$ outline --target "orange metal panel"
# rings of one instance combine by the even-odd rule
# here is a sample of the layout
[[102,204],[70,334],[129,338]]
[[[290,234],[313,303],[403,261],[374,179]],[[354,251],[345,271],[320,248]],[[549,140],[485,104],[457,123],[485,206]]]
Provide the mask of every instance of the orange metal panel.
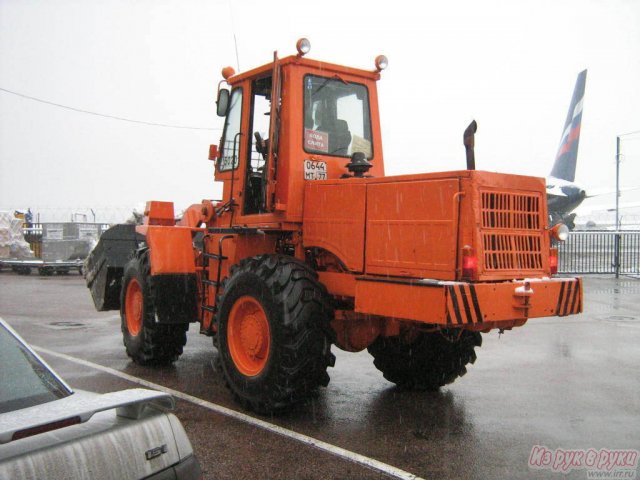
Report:
[[581,313],[583,308],[582,291],[582,282],[580,278],[530,280],[528,290],[524,281],[492,283],[439,282],[431,281],[394,281],[378,279],[362,278],[356,284],[355,311],[359,313],[386,316],[434,324],[457,326],[466,326],[492,322],[508,322],[521,319],[556,316],[564,316]]
[[582,283],[580,278],[530,280],[530,289],[526,290],[524,281],[516,282],[511,282],[450,285],[446,287],[447,307],[447,323],[454,324],[469,324],[516,319],[545,317],[552,316],[564,316],[582,312]]
[[446,323],[445,306],[445,291],[443,287],[419,285],[409,282],[376,281],[360,280],[356,282],[355,312],[359,313],[376,315],[417,321],[426,323],[441,324]]
[[151,274],[155,275],[179,273],[195,273],[196,269],[195,262],[195,257],[192,239],[192,231],[190,228],[178,227],[148,226],[146,234],[146,241],[150,249],[151,265]]
[[351,271],[363,272],[363,262],[365,235],[365,212],[366,186],[348,183],[338,184],[322,184],[311,182],[307,184],[305,192],[303,223],[303,241],[305,247],[317,247],[326,249],[336,255]]
[[356,290],[356,277],[352,274],[333,272],[318,272],[320,282],[327,288],[328,292],[332,295],[348,297],[354,297]]
[[153,201],[148,201],[145,210],[145,224],[154,225],[162,225],[171,226],[175,224],[174,209],[173,202]]
[[457,221],[459,181],[456,178],[397,183],[382,183],[367,186],[367,198],[366,272],[374,274],[454,279],[457,254]]

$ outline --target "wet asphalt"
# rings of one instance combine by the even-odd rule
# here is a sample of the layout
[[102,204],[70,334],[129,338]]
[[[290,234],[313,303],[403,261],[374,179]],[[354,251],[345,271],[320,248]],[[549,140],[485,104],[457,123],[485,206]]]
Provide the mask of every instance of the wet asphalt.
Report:
[[[535,319],[510,332],[484,334],[476,363],[468,368],[467,375],[436,393],[401,392],[381,377],[367,351],[354,354],[332,349],[337,357],[335,368],[330,369],[331,383],[313,399],[276,418],[265,417],[261,419],[385,463],[427,479],[554,478],[587,478],[585,470],[575,470],[565,474],[529,468],[528,461],[533,445],[543,445],[550,449],[640,449],[640,280],[628,278],[585,277],[585,313],[574,317]],[[239,411],[214,364],[217,354],[210,339],[199,334],[192,324],[184,354],[173,367],[143,368],[129,361],[121,341],[119,312],[96,312],[82,278],[76,275],[46,277],[17,275],[0,271],[0,314],[31,344],[105,366]],[[368,467],[179,399],[176,412],[186,428],[207,479],[366,479],[393,478]],[[139,386],[132,382],[47,354],[42,355],[73,388],[104,392]]]

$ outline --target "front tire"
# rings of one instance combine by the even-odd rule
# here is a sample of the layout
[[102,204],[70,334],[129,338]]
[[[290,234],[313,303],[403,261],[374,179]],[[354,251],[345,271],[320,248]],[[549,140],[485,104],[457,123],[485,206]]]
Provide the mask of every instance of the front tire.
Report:
[[217,346],[225,379],[235,398],[245,407],[264,414],[283,409],[307,397],[320,386],[327,386],[329,379],[326,368],[333,365],[335,357],[331,354],[332,332],[330,325],[333,315],[328,294],[309,267],[293,258],[282,255],[263,255],[244,260],[232,268],[229,277],[223,282],[223,294],[219,297],[216,318],[218,329]]
[[183,352],[183,348],[186,343],[186,332],[190,324],[157,324],[154,306],[150,274],[149,251],[145,250],[129,261],[125,267],[121,295],[121,327],[123,335],[123,342],[128,356],[136,363],[143,365],[165,365],[176,361]]
[[435,390],[454,381],[466,373],[466,365],[476,361],[475,346],[481,346],[482,340],[480,333],[462,330],[459,337],[454,333],[452,338],[439,332],[427,333],[419,333],[413,342],[405,343],[401,337],[380,337],[367,349],[374,358],[374,366],[383,373],[384,378],[404,389],[411,390]]

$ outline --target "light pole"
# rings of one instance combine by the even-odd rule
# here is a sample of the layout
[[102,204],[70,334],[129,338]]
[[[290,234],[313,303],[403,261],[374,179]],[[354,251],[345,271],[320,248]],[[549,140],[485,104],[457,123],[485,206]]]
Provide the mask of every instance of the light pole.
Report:
[[619,182],[620,160],[620,135],[616,137],[616,208],[616,223],[615,221],[616,228],[616,232],[620,230],[619,209],[619,199],[620,193]]
[[619,201],[620,193],[619,177],[620,169],[620,149],[621,137],[640,134],[640,131],[635,131],[618,135],[616,138],[616,208],[615,206],[616,214],[616,219],[615,226],[616,224],[615,240],[614,265],[616,278],[619,278],[620,268],[620,245],[621,247],[620,228]]

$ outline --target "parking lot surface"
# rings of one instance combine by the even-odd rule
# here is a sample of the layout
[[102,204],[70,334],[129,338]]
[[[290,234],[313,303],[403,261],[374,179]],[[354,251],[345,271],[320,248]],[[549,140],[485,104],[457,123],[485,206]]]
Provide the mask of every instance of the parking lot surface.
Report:
[[[469,366],[467,375],[436,393],[401,392],[381,377],[367,351],[354,354],[332,349],[337,356],[336,367],[330,370],[331,382],[317,397],[278,417],[259,417],[241,410],[234,402],[214,364],[217,354],[209,338],[200,335],[192,324],[184,354],[172,367],[146,368],[130,363],[121,341],[119,312],[96,312],[82,278],[76,275],[46,277],[17,275],[5,271],[0,273],[0,316],[9,322],[74,388],[104,392],[139,386],[143,381],[179,392],[177,414],[187,430],[208,479],[267,478],[337,479],[420,478],[448,479],[529,478],[588,478],[584,468],[558,474],[549,468],[530,469],[529,458],[534,445],[555,449],[640,449],[640,280],[625,278],[585,277],[585,313],[579,316],[530,320],[525,326],[503,334],[485,333],[476,364]],[[232,416],[225,409],[247,415]]]

